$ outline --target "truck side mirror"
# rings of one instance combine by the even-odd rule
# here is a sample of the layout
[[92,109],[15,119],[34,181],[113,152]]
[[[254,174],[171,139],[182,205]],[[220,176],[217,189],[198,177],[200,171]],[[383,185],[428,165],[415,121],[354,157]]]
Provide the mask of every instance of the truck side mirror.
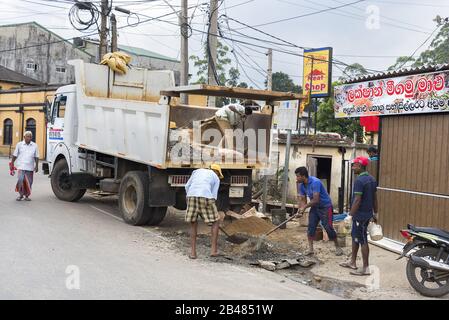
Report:
[[47,98],[44,103],[43,109],[45,116],[46,123],[50,122],[51,104]]

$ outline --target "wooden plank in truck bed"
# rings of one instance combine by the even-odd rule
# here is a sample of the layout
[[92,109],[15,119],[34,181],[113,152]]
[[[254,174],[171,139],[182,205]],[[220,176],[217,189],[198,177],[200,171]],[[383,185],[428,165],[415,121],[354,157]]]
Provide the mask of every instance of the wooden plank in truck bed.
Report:
[[272,91],[241,88],[235,88],[202,84],[198,84],[196,85],[182,86],[176,87],[161,91],[161,95],[173,97],[179,97],[181,93],[185,93],[195,95],[217,96],[243,99],[260,100],[268,102],[290,100],[299,100],[304,98],[304,96],[300,94],[288,92],[282,92]]

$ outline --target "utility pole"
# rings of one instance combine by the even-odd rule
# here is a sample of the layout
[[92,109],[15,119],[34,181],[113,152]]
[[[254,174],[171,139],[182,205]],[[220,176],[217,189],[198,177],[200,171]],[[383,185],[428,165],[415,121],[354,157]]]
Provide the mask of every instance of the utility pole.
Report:
[[118,51],[117,40],[117,21],[115,15],[116,14],[111,14],[110,20],[112,36],[111,37],[111,52],[115,52]]
[[[181,0],[181,14],[179,18],[180,29],[181,35],[181,75],[180,80],[182,86],[188,85],[189,65],[188,48],[188,23],[187,19],[188,15],[188,0]],[[188,104],[188,94],[181,94],[181,104]]]
[[[217,85],[216,81],[215,76],[217,57],[217,29],[218,5],[217,0],[210,0],[210,9],[209,22],[210,24],[208,30],[209,30],[208,37],[208,42],[207,40],[208,46],[207,50],[208,52],[208,85]],[[208,107],[215,107],[216,101],[215,97],[209,96],[208,103]]]
[[108,15],[107,17],[108,11],[108,0],[101,0],[101,14],[100,35],[100,39],[99,54],[99,58],[100,62],[103,56],[103,55],[107,53],[107,21]]
[[[268,58],[267,79],[267,90],[272,91],[272,49],[270,48],[267,53]],[[265,172],[265,174],[263,184],[263,188],[262,209],[262,213],[266,213],[267,196],[268,182],[268,172]]]
[[267,80],[267,90],[272,91],[272,49],[270,48],[267,53],[268,59]]

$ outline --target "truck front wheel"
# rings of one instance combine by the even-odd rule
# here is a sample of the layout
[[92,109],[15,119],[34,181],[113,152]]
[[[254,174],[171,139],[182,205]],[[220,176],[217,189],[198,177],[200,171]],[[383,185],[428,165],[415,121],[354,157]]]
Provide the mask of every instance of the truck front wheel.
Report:
[[86,189],[78,189],[73,187],[69,172],[69,170],[66,159],[60,159],[55,165],[52,172],[51,177],[51,186],[54,193],[57,198],[64,201],[75,202],[82,198],[86,191]]
[[147,224],[151,226],[159,225],[165,217],[167,211],[167,207],[152,207],[151,214],[151,216]]
[[147,173],[140,171],[129,171],[124,177],[121,182],[119,190],[119,207],[124,221],[129,224],[136,226],[147,224],[152,216],[152,208],[148,207],[149,189],[148,185],[149,183],[149,179]]

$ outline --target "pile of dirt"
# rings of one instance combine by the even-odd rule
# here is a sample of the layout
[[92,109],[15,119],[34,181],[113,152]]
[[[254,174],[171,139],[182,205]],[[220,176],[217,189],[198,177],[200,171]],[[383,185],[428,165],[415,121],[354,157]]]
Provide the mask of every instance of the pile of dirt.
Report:
[[230,235],[239,234],[245,234],[253,236],[257,236],[262,235],[266,233],[271,230],[274,226],[273,224],[258,217],[253,216],[251,217],[237,220],[233,222],[224,228],[226,232]]

